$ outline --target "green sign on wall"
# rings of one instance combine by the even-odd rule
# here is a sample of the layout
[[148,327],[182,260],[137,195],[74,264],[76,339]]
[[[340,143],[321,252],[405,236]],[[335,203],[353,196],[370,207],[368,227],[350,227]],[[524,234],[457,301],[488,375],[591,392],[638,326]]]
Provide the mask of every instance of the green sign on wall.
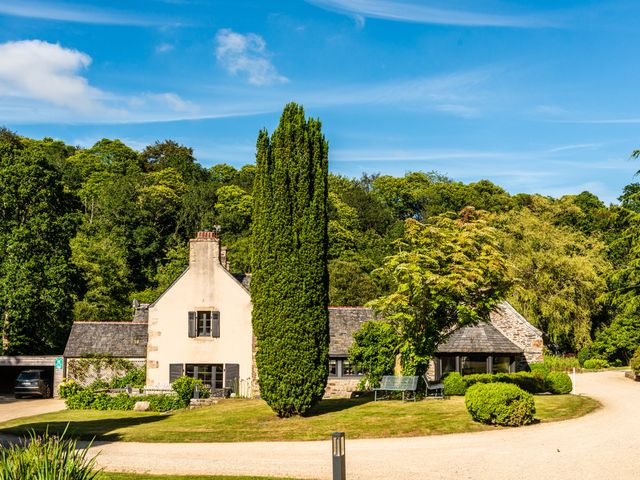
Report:
[[55,368],[58,369],[62,369],[63,367],[63,358],[61,357],[57,357],[55,360]]

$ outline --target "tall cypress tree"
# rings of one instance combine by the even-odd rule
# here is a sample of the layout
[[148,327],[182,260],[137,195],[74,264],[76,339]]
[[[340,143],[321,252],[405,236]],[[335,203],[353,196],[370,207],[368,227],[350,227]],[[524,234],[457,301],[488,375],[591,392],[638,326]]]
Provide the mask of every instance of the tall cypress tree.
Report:
[[286,105],[278,126],[270,139],[265,129],[259,133],[257,143],[253,222],[252,277],[253,327],[257,343],[256,359],[261,396],[280,417],[304,413],[322,398],[328,374],[328,290],[327,245],[328,145],[322,133],[320,120],[306,119],[303,108],[294,103]]

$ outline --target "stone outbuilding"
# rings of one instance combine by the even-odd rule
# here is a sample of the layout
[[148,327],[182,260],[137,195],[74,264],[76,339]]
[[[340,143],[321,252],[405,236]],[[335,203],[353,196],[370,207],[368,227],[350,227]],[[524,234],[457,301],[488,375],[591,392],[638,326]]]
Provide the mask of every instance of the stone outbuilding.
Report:
[[[119,364],[118,359],[125,360],[136,367],[143,367],[146,363],[148,332],[148,325],[145,321],[131,322],[74,322],[64,351],[65,371],[66,378],[73,379],[87,385],[97,378],[107,380],[116,372],[112,371]],[[97,359],[101,357],[105,360],[101,362],[87,360],[92,357]]]
[[[453,331],[444,342],[440,344],[427,372],[430,378],[439,379],[446,373],[454,371],[464,374],[483,373],[513,372],[526,369],[529,363],[539,362],[543,360],[543,343],[542,332],[533,326],[507,302],[501,302],[491,313],[489,322],[459,328]],[[330,374],[327,389],[327,396],[341,396],[350,394],[357,386],[361,376],[356,367],[348,363],[348,351],[353,341],[353,335],[365,321],[374,320],[372,309],[359,307],[330,307]]]

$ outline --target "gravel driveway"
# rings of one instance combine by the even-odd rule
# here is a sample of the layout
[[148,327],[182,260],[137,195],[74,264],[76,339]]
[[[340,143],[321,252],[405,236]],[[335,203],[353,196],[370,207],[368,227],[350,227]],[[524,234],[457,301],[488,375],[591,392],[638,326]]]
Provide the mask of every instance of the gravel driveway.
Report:
[[62,410],[66,407],[62,399],[41,399],[37,398],[21,399],[16,399],[12,396],[6,395],[0,395],[0,423],[16,418],[42,414]]
[[[577,390],[601,401],[604,408],[579,419],[512,429],[428,437],[361,440],[347,440],[347,479],[491,479],[581,479],[640,479],[640,384],[625,378],[621,371],[577,375]],[[101,443],[92,447],[95,452],[100,451],[99,464],[108,470],[174,474],[207,474],[285,476],[300,478],[331,479],[330,441],[322,442],[275,442],[185,444]]]

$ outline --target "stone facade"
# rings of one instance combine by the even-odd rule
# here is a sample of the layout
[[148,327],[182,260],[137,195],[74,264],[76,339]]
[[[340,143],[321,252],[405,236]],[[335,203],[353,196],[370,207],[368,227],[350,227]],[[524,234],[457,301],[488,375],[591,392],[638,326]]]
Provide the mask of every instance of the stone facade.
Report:
[[[363,323],[374,319],[373,313],[371,309],[363,307],[329,307],[330,340],[329,351],[330,359],[342,362],[346,360],[348,356],[348,351],[353,342],[353,334],[360,328]],[[361,376],[329,376],[325,392],[325,398],[341,398],[350,397],[352,393],[356,390],[361,378]],[[338,369],[342,370],[342,363]],[[343,372],[335,372],[341,375]]]
[[351,396],[353,392],[357,390],[360,379],[359,377],[351,377],[343,378],[329,377],[325,391],[324,398],[347,398]]
[[503,302],[496,307],[490,314],[491,323],[495,327],[504,335],[515,344],[519,346],[524,352],[521,358],[520,367],[525,368],[529,363],[543,362],[543,339],[542,332],[532,325],[507,302]]

